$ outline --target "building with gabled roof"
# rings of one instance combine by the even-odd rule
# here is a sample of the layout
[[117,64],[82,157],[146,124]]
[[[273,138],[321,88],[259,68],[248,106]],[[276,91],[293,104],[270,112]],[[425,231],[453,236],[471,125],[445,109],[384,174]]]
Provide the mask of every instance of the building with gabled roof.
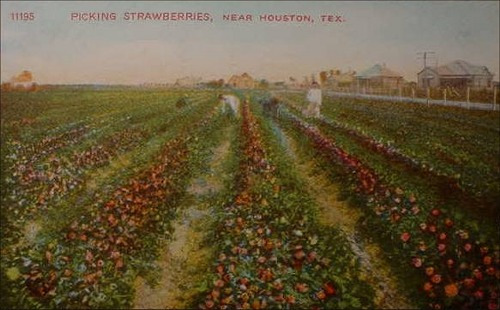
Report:
[[373,87],[388,88],[393,89],[397,88],[403,84],[403,76],[395,71],[392,70],[386,67],[386,65],[377,64],[363,71],[356,75],[356,81],[360,87]]
[[242,75],[234,75],[229,79],[227,84],[232,87],[236,88],[247,89],[251,89],[255,87],[255,82],[253,78],[247,73],[243,73]]
[[463,88],[467,87],[476,88],[488,88],[492,86],[493,75],[486,66],[474,65],[462,60],[457,60],[438,67],[429,67],[425,68],[418,73],[418,86],[422,88],[431,87],[450,87]]

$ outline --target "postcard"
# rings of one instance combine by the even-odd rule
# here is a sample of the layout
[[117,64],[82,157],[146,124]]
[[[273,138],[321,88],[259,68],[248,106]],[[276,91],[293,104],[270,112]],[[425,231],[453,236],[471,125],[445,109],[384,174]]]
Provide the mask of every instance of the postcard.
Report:
[[0,53],[1,59],[1,213],[0,304],[7,309],[437,309],[499,309],[500,247],[498,232],[500,192],[500,115],[499,108],[500,2],[492,1],[1,1]]

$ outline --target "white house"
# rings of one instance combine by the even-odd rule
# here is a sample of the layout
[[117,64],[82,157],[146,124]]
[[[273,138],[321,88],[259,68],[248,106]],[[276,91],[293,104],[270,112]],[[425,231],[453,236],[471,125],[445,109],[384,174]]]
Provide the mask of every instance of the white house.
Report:
[[429,67],[425,68],[418,73],[418,86],[422,88],[431,87],[452,87],[463,88],[467,87],[476,88],[487,88],[492,87],[493,74],[484,66],[474,65],[462,60],[456,60],[452,62],[435,68]]

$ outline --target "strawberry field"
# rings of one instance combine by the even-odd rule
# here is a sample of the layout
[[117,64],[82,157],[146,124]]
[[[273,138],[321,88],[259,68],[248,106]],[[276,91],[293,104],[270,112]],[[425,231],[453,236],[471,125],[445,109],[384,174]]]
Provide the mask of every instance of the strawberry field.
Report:
[[[304,118],[305,94],[256,91],[171,90],[118,88],[58,88],[36,92],[2,92],[1,189],[1,303],[8,308],[97,308],[300,309],[417,308],[440,309],[498,309],[499,283],[498,203],[500,199],[500,120],[499,113],[351,99],[324,98],[320,118]],[[240,103],[235,112],[218,95],[233,95]]]

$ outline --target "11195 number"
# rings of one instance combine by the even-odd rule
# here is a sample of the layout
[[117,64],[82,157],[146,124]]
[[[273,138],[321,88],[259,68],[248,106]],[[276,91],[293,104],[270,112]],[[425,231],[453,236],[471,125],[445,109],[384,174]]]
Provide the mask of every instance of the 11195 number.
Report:
[[31,21],[35,20],[35,14],[32,12],[14,12],[10,13],[11,20],[16,21]]

